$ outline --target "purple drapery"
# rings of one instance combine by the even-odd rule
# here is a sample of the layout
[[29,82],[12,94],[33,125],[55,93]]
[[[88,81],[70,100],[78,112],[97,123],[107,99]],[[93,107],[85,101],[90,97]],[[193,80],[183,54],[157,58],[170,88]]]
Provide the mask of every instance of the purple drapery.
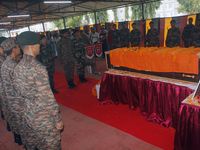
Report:
[[179,111],[179,115],[176,132],[175,135],[174,146],[174,150],[200,150],[200,107],[188,104],[183,104],[185,103],[181,104]]
[[164,126],[167,127],[170,125],[176,128],[179,108],[182,101],[194,91],[187,87],[177,85],[159,81],[154,81],[149,79],[145,79],[133,77],[123,75],[117,75],[113,74],[105,73],[102,79],[100,91],[100,97],[99,102],[101,105],[106,104],[117,104],[121,103],[124,104],[128,104],[130,109],[134,110],[138,107],[140,107],[141,113],[143,116],[147,116],[147,121],[155,122]]

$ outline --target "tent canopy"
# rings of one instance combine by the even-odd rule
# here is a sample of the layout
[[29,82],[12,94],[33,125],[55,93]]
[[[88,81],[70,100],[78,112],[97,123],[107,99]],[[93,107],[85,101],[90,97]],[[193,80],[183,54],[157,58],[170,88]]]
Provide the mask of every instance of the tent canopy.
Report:
[[[73,2],[69,4],[63,3],[65,4],[58,4],[54,3],[52,4],[48,4],[44,3],[44,0],[1,0],[0,3],[0,28],[6,29],[8,30],[20,28],[24,27],[43,22],[51,21],[59,19],[70,16],[74,16],[84,14],[91,12],[109,9],[110,8],[114,8],[119,6],[131,4],[135,5],[138,4],[151,2],[155,1],[159,1],[157,0],[70,0]],[[6,16],[10,15],[26,15],[24,14],[28,14],[31,15],[27,17],[9,18]],[[2,24],[2,22],[10,22],[10,24]]]

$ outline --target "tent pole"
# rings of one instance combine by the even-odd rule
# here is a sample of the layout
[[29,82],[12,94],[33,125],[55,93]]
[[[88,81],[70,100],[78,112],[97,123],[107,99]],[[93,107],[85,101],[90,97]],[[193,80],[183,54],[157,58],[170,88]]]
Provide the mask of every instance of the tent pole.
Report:
[[144,38],[144,46],[146,47],[145,37],[146,35],[145,28],[146,30],[145,25],[146,25],[145,20],[145,13],[144,2],[142,2],[142,14],[143,24],[144,36],[143,34]]
[[63,21],[64,27],[66,30],[65,18],[63,16]]

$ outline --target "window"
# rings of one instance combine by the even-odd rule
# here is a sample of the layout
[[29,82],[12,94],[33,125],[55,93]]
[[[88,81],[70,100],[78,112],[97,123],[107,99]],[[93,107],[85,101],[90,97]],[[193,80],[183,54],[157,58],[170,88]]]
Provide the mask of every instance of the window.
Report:
[[172,8],[172,4],[169,4],[169,8]]

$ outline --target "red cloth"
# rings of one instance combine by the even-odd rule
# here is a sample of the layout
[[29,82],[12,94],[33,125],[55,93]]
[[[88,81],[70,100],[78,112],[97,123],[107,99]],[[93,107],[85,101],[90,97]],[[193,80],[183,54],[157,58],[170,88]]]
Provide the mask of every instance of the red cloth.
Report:
[[105,73],[101,81],[100,96],[99,102],[101,105],[106,104],[118,104],[120,103],[124,104],[128,104],[131,110],[137,109],[137,107],[140,107],[141,114],[144,116],[147,116],[147,121],[154,122],[162,125],[166,127],[171,126],[175,128],[177,127],[178,112],[182,101],[194,91],[190,88],[169,83],[157,81],[153,81],[149,79],[145,79],[127,76],[125,75],[117,75],[113,74]]
[[108,33],[108,43],[112,43],[112,30],[109,30]]

